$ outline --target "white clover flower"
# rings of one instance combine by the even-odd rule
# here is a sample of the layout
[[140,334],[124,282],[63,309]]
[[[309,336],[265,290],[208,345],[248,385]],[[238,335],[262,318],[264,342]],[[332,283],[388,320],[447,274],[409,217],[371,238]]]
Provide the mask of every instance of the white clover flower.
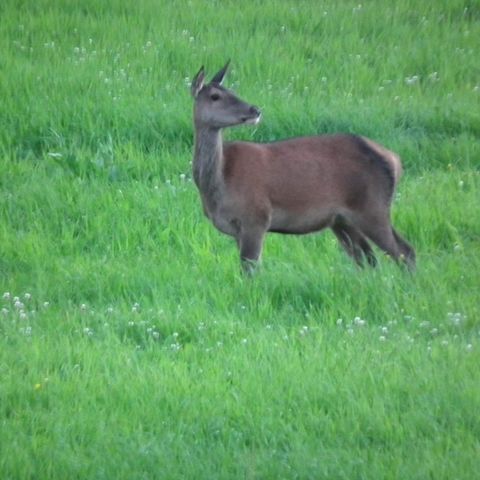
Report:
[[133,325],[134,327],[135,323],[134,321],[129,321],[128,324],[128,326],[132,327]]
[[8,316],[9,311],[8,309],[4,307],[3,309],[2,307],[1,313],[6,316],[7,314]]
[[247,338],[243,338],[241,341],[242,344],[247,344],[248,341]]
[[367,322],[359,317],[355,317],[354,320],[354,324],[358,326],[364,326],[366,323]]
[[473,345],[470,343],[466,345],[466,347],[467,351],[471,351],[473,349]]
[[448,346],[449,343],[448,340],[443,340],[441,343],[442,346]]
[[336,322],[336,325],[341,326],[343,324],[343,320],[342,318],[338,318]]
[[24,299],[26,300],[30,300],[31,298],[31,294],[27,292],[24,294]]
[[19,310],[24,308],[24,304],[20,301],[18,299],[14,304],[15,308],[19,309]]
[[438,330],[437,328],[433,328],[430,332],[433,336],[434,335],[438,334]]
[[8,300],[12,297],[11,296],[10,292],[6,291],[8,292],[4,292],[2,297],[4,300]]
[[24,311],[20,311],[19,316],[20,319],[23,320],[27,319],[27,315]]
[[413,75],[413,76],[405,78],[405,83],[410,86],[416,84],[418,82],[419,78],[417,75]]
[[45,308],[48,308],[50,304],[48,301],[46,301],[43,303],[43,307]]
[[382,326],[381,329],[382,333],[387,334],[388,332],[388,327],[384,326]]
[[158,331],[153,331],[152,334],[153,338],[158,339],[160,335]]
[[80,305],[80,309],[83,311],[87,310],[87,305],[83,303],[83,304]]
[[380,342],[381,341],[382,342],[386,341],[386,337],[382,335],[379,337]]

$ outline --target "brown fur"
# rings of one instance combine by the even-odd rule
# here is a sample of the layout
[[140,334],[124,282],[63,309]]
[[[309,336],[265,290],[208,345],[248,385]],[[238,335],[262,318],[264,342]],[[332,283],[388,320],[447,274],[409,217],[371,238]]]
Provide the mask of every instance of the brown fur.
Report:
[[390,221],[390,205],[396,185],[401,175],[401,163],[397,155],[369,139],[359,136],[343,134],[296,138],[267,144],[244,142],[222,143],[221,128],[238,124],[256,122],[261,117],[258,109],[242,101],[220,85],[226,70],[226,66],[214,77],[218,83],[203,85],[203,69],[199,72],[192,85],[195,101],[195,135],[194,177],[201,194],[205,212],[219,230],[236,238],[245,268],[249,269],[252,261],[259,260],[265,233],[270,232],[304,234],[330,227],[347,253],[361,265],[365,257],[372,266],[377,262],[367,239],[375,243],[388,254],[413,266],[415,261],[414,249],[392,228]]

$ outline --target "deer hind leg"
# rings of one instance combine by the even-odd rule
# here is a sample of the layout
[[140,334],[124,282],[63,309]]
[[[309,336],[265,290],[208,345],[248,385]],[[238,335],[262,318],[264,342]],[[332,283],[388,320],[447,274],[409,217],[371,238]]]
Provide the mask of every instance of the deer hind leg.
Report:
[[368,263],[372,266],[376,266],[377,260],[371,247],[364,235],[357,229],[351,225],[347,224],[345,221],[337,219],[331,228],[339,241],[340,244],[344,249],[356,262],[360,266],[364,266],[364,259],[366,258]]
[[416,262],[416,256],[414,248],[392,227],[392,231],[396,241],[401,251],[401,255],[409,268],[414,269]]
[[413,250],[407,242],[401,238],[391,225],[388,213],[374,214],[362,214],[356,223],[361,232],[378,246],[382,250],[397,261],[406,263],[410,267],[414,266],[414,261],[415,255]]

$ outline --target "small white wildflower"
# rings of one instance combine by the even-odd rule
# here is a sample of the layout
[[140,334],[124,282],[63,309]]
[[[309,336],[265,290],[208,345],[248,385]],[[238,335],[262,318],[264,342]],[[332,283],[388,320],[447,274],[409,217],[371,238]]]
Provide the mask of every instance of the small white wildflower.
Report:
[[347,331],[348,334],[352,335],[354,334],[354,330],[352,328],[348,328]]
[[366,322],[366,321],[357,316],[357,317],[354,318],[354,324],[358,326],[364,326]]
[[434,335],[438,334],[438,330],[437,328],[433,328],[430,332],[433,336]]
[[92,336],[93,334],[93,330],[91,328],[87,327],[86,327],[83,329],[83,333],[88,336]]
[[80,307],[81,310],[83,311],[87,310],[87,305],[85,304],[81,304]]
[[471,351],[473,349],[473,345],[470,343],[466,345],[466,347],[467,351]]
[[272,329],[272,325],[268,324],[267,323],[266,328],[267,330],[271,330]]
[[388,332],[388,327],[384,326],[382,326],[381,329],[382,333],[387,334]]
[[4,292],[2,297],[4,300],[8,300],[12,297],[11,296],[10,292],[6,291],[8,292]]
[[386,337],[382,335],[379,337],[380,342],[381,341],[382,342],[386,341]]
[[219,347],[219,348],[223,346],[223,342],[219,341],[217,341],[217,347]]
[[20,300],[18,296],[14,296],[13,299],[13,301],[14,303],[19,301]]
[[178,339],[179,333],[178,332],[173,332],[172,336],[176,339],[177,337]]
[[443,340],[441,343],[442,346],[448,346],[449,343],[448,340]]
[[129,321],[128,324],[128,326],[132,327],[133,325],[134,327],[135,323],[134,321]]
[[27,319],[27,315],[24,311],[20,311],[19,316],[20,319],[23,320]]
[[50,304],[48,301],[46,301],[43,303],[43,307],[45,308],[48,308]]
[[109,306],[111,307],[108,307],[106,311],[108,315],[109,314],[112,314],[114,311],[113,307]]
[[2,307],[1,313],[6,316],[7,314],[8,316],[9,311],[8,309],[4,307],[3,309]]
[[152,42],[151,41],[147,41],[146,43],[146,47],[148,48],[152,46]]
[[340,326],[343,324],[343,320],[342,318],[338,318],[336,322],[337,325]]
[[463,188],[464,184],[464,182],[465,181],[461,180],[458,182],[458,186],[461,188]]
[[183,172],[181,175],[180,173],[180,179],[181,181],[185,181],[186,176]]
[[19,310],[24,308],[24,304],[20,301],[18,299],[14,304],[15,308],[19,309]]
[[241,341],[242,344],[245,344],[249,341],[245,338],[243,338]]
[[419,325],[421,328],[425,328],[429,326],[430,324],[430,322],[428,321],[422,321],[422,323],[421,321]]
[[152,334],[153,338],[158,339],[160,335],[158,331],[153,331]]
[[29,300],[31,299],[31,294],[27,292],[24,294],[24,299],[28,301]]
[[146,329],[147,333],[150,333],[148,334],[152,333],[153,329],[150,327]]
[[418,82],[419,78],[417,75],[413,75],[413,76],[405,78],[405,83],[410,86],[413,85]]

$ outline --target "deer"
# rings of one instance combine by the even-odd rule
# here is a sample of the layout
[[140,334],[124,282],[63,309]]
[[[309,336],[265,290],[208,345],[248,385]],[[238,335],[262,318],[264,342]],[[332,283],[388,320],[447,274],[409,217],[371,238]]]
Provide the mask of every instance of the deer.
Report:
[[193,99],[194,146],[192,166],[194,181],[199,191],[204,213],[219,231],[234,238],[239,248],[242,268],[248,275],[254,272],[260,261],[264,240],[267,233],[294,234],[307,234],[330,228],[347,254],[361,267],[365,262],[374,267],[378,262],[370,241],[396,261],[411,268],[415,267],[415,250],[393,227],[390,218],[390,208],[396,187],[402,173],[402,165],[398,155],[366,137],[344,133],[299,137],[267,143],[241,141],[223,142],[222,129],[235,126],[258,124],[262,115],[259,108],[242,100],[223,85],[230,61],[207,82],[203,65],[190,83]]

